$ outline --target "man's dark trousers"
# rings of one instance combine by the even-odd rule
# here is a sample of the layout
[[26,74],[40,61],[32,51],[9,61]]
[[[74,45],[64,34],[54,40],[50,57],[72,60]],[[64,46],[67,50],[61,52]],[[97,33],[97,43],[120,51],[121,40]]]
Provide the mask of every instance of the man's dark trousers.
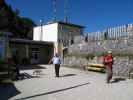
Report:
[[59,74],[60,64],[55,64],[55,71],[56,77],[59,77]]

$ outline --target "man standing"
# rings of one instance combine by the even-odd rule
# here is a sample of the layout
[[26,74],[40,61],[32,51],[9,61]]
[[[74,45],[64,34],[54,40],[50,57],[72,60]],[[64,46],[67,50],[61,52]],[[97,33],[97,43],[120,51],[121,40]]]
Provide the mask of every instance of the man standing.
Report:
[[59,77],[59,72],[61,61],[61,60],[58,54],[56,53],[54,57],[49,61],[49,65],[52,61],[55,66],[55,73],[56,77]]
[[110,51],[108,51],[108,54],[104,56],[103,61],[104,64],[106,68],[107,78],[106,82],[107,80],[107,83],[110,83],[111,78],[112,80],[113,70],[112,72],[113,59],[112,52]]

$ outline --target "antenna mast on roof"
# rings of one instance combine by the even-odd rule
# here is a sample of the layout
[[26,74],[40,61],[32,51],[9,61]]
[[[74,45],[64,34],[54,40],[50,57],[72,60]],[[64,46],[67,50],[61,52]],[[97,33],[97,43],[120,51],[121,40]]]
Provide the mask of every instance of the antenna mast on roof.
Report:
[[57,0],[53,0],[53,10],[54,16],[53,21],[55,22],[57,19]]
[[67,24],[68,20],[68,0],[65,0],[64,5],[64,22],[66,22]]

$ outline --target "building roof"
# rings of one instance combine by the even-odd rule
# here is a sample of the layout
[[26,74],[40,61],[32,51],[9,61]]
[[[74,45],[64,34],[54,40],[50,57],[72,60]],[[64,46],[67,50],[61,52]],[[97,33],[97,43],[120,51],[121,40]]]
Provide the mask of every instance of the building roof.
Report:
[[85,27],[80,25],[69,23],[64,22],[58,21],[60,22],[56,22],[60,24],[68,25],[81,28],[83,28]]
[[49,45],[53,45],[53,42],[39,41],[30,40],[24,39],[19,39],[13,38],[9,40],[10,43],[14,43],[25,44],[29,44],[42,45],[47,45],[45,44]]
[[60,21],[53,21],[55,22],[51,21],[53,22],[48,22],[47,25],[50,24],[59,23],[60,24],[72,26],[80,28],[86,28],[83,26],[79,25],[66,22]]

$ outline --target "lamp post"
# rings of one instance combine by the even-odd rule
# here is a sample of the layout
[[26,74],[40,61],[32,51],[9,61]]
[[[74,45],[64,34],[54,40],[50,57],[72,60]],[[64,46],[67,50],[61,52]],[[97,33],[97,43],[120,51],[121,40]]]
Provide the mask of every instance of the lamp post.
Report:
[[69,44],[68,44],[70,47],[71,43],[71,32],[67,33],[69,34],[68,39],[69,37],[69,42],[68,40]]
[[44,39],[43,38],[43,31],[42,24],[42,20],[40,20],[40,29],[41,27],[40,34],[40,40]]

